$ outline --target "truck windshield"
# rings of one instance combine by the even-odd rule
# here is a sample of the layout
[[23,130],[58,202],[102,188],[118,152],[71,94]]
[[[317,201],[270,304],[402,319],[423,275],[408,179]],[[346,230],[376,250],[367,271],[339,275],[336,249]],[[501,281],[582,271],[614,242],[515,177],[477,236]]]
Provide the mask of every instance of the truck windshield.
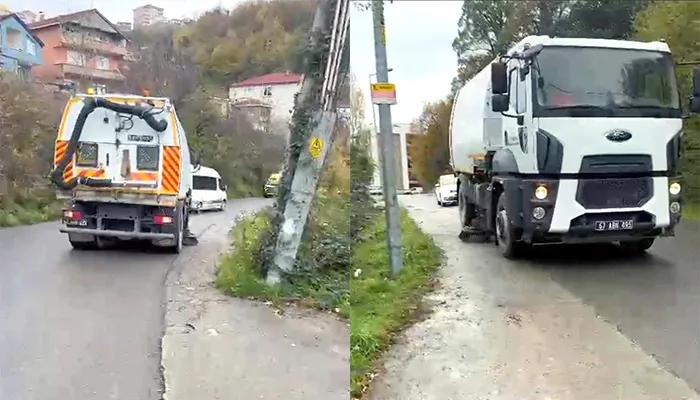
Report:
[[673,60],[668,53],[640,50],[579,47],[546,47],[538,55],[534,66],[533,115],[541,117],[638,117],[679,118],[681,114],[679,94],[677,90]]
[[197,176],[193,176],[193,190],[217,190],[217,179],[213,177]]

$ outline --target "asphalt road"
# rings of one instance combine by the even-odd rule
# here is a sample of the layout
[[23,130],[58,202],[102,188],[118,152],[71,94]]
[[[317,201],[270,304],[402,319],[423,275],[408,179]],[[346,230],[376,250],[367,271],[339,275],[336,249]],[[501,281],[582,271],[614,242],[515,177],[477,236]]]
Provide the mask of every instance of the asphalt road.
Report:
[[[122,249],[93,252],[72,251],[66,236],[58,232],[58,223],[48,223],[39,225],[0,230],[0,400],[52,400],[123,399],[160,400],[162,388],[160,342],[164,329],[165,276],[180,261],[189,259],[196,251],[196,247],[188,247],[178,256],[154,252],[150,248]],[[226,213],[206,213],[193,218],[192,229],[195,235],[218,224],[230,224],[240,211],[257,208],[264,200],[246,199],[230,202]]]
[[[527,260],[519,261],[513,265],[545,272],[556,282],[586,304],[594,308],[598,315],[615,326],[629,339],[636,343],[647,353],[655,357],[660,364],[687,382],[691,387],[700,393],[700,224],[693,221],[681,222],[675,238],[659,238],[646,256],[633,259],[625,258],[613,245],[583,246],[551,246],[538,249]],[[432,195],[406,197],[405,202],[427,208],[438,208]],[[456,207],[449,207],[440,212],[457,214]],[[498,257],[494,248],[493,257]]]

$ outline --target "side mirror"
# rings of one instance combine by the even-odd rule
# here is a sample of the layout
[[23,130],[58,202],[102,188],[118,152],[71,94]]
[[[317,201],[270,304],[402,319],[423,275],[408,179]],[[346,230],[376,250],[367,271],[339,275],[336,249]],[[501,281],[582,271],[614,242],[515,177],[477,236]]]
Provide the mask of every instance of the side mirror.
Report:
[[693,71],[693,81],[692,96],[690,97],[689,108],[690,113],[700,113],[700,67],[696,67]]
[[491,78],[492,94],[504,94],[508,92],[507,65],[501,62],[495,62],[491,64]]
[[226,191],[227,190],[227,186],[226,185],[222,183],[221,185],[221,189],[222,191]]
[[509,96],[506,94],[493,94],[491,100],[491,105],[492,111],[497,112],[506,112],[509,108]]
[[436,183],[434,186],[435,188],[439,187],[439,183]]

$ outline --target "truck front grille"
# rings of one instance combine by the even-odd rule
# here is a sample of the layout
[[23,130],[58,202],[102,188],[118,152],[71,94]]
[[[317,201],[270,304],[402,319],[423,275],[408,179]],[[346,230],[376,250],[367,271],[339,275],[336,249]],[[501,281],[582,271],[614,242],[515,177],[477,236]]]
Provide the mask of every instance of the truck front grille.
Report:
[[587,209],[635,208],[640,207],[650,200],[653,195],[653,180],[649,177],[642,178],[602,179],[595,179],[581,180],[578,186],[576,199],[578,203]]

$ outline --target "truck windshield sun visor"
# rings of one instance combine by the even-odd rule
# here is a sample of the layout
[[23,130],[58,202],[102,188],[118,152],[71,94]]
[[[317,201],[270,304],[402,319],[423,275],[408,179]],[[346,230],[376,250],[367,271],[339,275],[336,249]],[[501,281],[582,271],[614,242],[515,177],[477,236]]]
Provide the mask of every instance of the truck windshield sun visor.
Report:
[[111,179],[100,179],[77,176],[68,181],[63,181],[63,172],[71,161],[80,142],[80,138],[85,124],[88,117],[96,108],[105,108],[113,111],[117,113],[133,115],[138,117],[145,121],[151,128],[157,132],[162,132],[166,130],[168,126],[168,121],[161,119],[157,119],[150,113],[154,107],[145,107],[138,105],[129,105],[112,102],[102,98],[84,98],[84,105],[79,114],[76,121],[65,153],[54,170],[49,175],[50,180],[55,186],[61,190],[70,190],[81,184],[96,187],[107,187],[111,185]]

